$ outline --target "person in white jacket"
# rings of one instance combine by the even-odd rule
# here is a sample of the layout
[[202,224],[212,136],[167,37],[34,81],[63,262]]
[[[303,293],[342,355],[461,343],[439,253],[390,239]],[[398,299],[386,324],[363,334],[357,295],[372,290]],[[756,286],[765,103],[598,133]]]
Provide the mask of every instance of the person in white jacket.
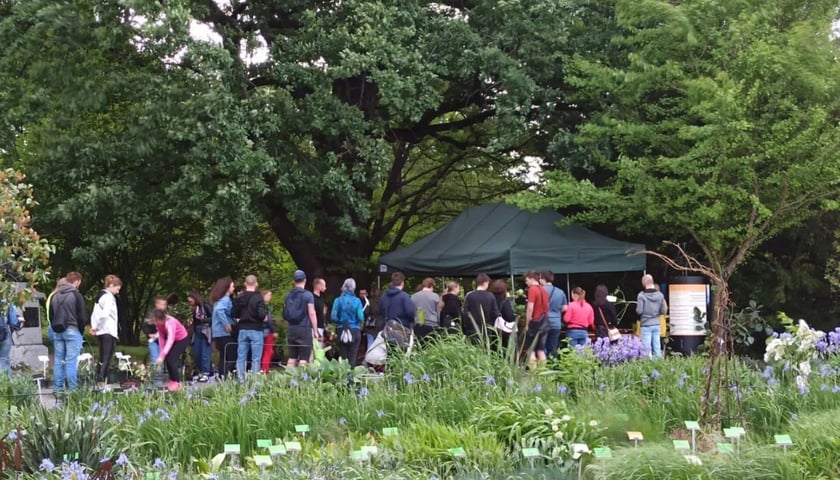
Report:
[[106,390],[108,374],[118,338],[118,312],[115,294],[119,294],[123,282],[116,275],[108,275],[105,279],[105,286],[95,297],[93,311],[91,317],[91,334],[96,335],[99,342],[99,355],[97,377],[97,384],[100,389]]

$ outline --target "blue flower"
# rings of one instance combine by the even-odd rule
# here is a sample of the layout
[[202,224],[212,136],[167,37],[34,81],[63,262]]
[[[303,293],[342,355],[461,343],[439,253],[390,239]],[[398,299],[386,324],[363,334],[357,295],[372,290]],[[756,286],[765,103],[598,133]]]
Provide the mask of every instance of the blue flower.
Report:
[[299,384],[298,383],[296,379],[291,379],[290,383],[289,383],[291,387],[298,387]]
[[158,469],[162,469],[160,470],[166,469],[166,465],[162,459],[160,458],[156,458],[155,462],[154,460],[153,468]]
[[542,387],[539,383],[535,385],[533,390],[534,390],[535,393],[539,393],[542,391]]
[[653,370],[651,373],[651,378],[653,379],[657,379],[661,377],[660,371],[659,373],[658,370]]
[[347,421],[345,417],[341,417],[338,421],[339,425],[343,426],[347,424]]
[[160,415],[160,419],[163,421],[167,421],[171,418],[167,411],[161,408],[156,409],[156,413]]
[[820,390],[822,391],[826,391],[830,389],[829,388],[827,384],[823,384],[820,386]]
[[493,376],[489,375],[488,375],[485,380],[485,384],[487,385],[491,385],[495,386],[496,384],[496,382]]
[[309,381],[310,377],[307,372],[303,372],[301,378],[304,381]]
[[177,480],[178,476],[177,471],[173,470],[169,472],[167,476],[168,480]]
[[565,395],[567,392],[567,387],[563,384],[557,386],[557,393],[560,395]]
[[835,393],[840,393],[840,386],[836,385],[832,388],[832,392]]
[[799,387],[799,391],[800,395],[806,395],[809,391],[808,386],[806,385],[800,385]]
[[430,381],[430,377],[428,374],[424,374],[423,376],[422,374],[421,381],[423,381],[425,383],[429,383]]
[[242,396],[239,401],[239,405],[244,405],[246,404],[248,400],[248,396],[246,395],[247,396]]
[[605,383],[601,383],[599,386],[599,390],[603,392],[604,391],[606,390],[607,386]]
[[55,466],[53,462],[48,458],[44,458],[41,463],[39,467],[39,471],[45,472],[47,473],[51,473],[55,470]]
[[414,379],[410,372],[407,372],[404,376],[404,380],[407,385],[411,385],[414,383]]
[[123,418],[121,414],[115,414],[112,418],[115,423],[121,423],[123,422]]
[[125,453],[120,453],[120,454],[117,459],[116,462],[117,465],[122,466],[129,465],[130,463],[128,458]]
[[9,440],[13,441],[17,439],[18,438],[17,431],[15,430],[11,430],[8,434],[8,436]]
[[368,396],[369,392],[368,388],[366,386],[362,386],[358,392],[357,395],[359,398],[364,398]]
[[385,412],[384,411],[380,409],[381,410],[377,410],[377,417],[381,418],[385,416]]

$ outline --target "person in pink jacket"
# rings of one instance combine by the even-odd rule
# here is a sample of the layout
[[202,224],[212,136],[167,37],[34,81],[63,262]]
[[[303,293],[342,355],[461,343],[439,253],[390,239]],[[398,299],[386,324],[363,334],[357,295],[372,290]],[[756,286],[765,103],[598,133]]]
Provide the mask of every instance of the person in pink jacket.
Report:
[[156,362],[157,366],[165,363],[169,377],[168,391],[176,391],[180,389],[180,374],[179,363],[189,344],[189,336],[187,330],[180,321],[173,317],[168,315],[162,310],[153,310],[152,317],[156,325],[159,336],[160,350],[160,354]]
[[585,346],[588,341],[588,331],[594,328],[594,311],[591,305],[586,302],[585,296],[586,292],[581,287],[577,287],[571,291],[573,301],[569,304],[564,315],[569,342],[571,346]]

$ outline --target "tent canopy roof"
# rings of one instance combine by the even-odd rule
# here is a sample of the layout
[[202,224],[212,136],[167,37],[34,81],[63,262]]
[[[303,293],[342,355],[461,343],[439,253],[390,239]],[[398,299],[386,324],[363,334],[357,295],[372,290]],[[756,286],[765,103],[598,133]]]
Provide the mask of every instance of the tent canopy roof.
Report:
[[411,275],[473,276],[482,273],[497,275],[523,274],[530,270],[550,270],[555,273],[617,272],[645,269],[645,255],[632,253],[644,250],[644,245],[624,242],[601,235],[576,224],[556,226],[563,216],[549,209],[534,213],[502,202],[469,208],[442,228],[404,248],[382,255],[379,260],[381,274],[399,271]]

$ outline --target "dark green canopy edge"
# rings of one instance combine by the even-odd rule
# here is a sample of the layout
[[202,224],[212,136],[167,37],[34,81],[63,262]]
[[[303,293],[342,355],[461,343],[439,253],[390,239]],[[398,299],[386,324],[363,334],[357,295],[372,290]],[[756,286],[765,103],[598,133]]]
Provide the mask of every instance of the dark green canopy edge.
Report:
[[644,245],[619,241],[594,232],[576,224],[557,227],[563,216],[553,211],[529,212],[508,204],[496,203],[469,208],[444,227],[408,246],[380,256],[380,273],[399,271],[409,275],[472,276],[482,273],[497,275],[523,274],[530,270],[550,270],[555,273],[571,273],[641,271],[645,270],[645,255],[635,253],[644,250]]

